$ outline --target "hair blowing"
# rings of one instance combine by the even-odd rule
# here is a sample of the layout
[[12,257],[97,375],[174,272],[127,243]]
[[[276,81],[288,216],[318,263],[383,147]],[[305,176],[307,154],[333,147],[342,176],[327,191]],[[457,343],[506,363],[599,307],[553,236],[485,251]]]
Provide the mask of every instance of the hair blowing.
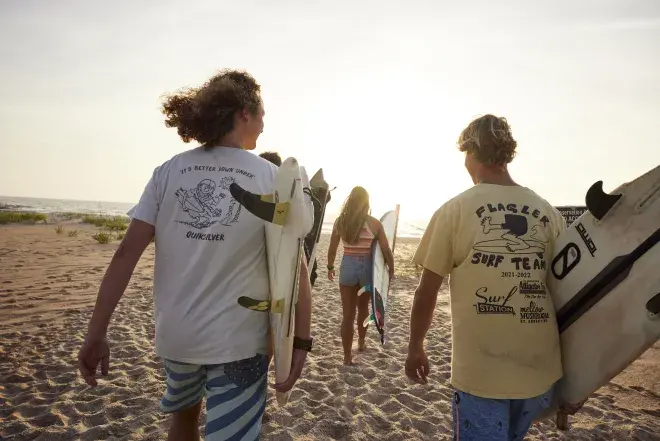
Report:
[[343,205],[339,216],[336,221],[336,225],[337,231],[340,236],[346,243],[351,244],[355,243],[366,220],[370,209],[369,200],[369,196],[366,190],[362,187],[356,185],[352,190]]
[[225,69],[221,71],[200,87],[180,90],[179,92],[166,96],[162,105],[162,113],[166,116],[165,123],[166,127],[176,127],[180,138],[187,143],[194,139],[204,146],[212,146],[219,143],[223,137],[234,129],[234,119],[236,112],[246,109],[252,114],[256,115],[261,104],[260,86],[251,75],[243,71]]
[[486,165],[503,166],[509,163],[515,158],[517,143],[512,135],[510,126],[505,118],[488,114],[472,121],[461,133],[458,140],[458,150],[473,155],[479,162]]
[[268,151],[264,152],[259,155],[260,157],[267,160],[277,166],[281,166],[282,162],[281,156],[276,152]]

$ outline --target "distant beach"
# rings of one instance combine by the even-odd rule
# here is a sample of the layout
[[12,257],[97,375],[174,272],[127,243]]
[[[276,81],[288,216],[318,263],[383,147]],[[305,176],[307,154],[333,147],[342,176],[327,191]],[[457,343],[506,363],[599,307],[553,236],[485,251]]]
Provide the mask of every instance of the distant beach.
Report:
[[[31,211],[47,214],[58,213],[78,213],[111,216],[124,216],[136,204],[132,203],[91,201],[38,198],[0,196],[0,211],[5,207],[10,210]],[[398,226],[397,237],[408,238],[417,238],[421,237],[429,220],[409,220],[401,218]],[[331,234],[336,214],[327,213],[322,226],[322,233]],[[378,217],[384,213],[376,213]]]

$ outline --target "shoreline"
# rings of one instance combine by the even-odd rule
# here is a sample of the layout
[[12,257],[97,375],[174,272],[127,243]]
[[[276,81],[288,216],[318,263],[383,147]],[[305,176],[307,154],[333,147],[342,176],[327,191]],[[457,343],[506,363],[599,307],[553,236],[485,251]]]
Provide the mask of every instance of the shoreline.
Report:
[[[88,388],[77,373],[76,355],[95,301],[99,283],[119,241],[102,244],[91,238],[102,229],[73,220],[63,222],[64,231],[58,235],[53,224],[0,226],[0,437],[15,440],[163,440],[169,418],[158,410],[164,378],[161,362],[155,355],[152,290],[154,246],[148,246],[115,313],[109,329],[111,368],[109,377],[100,379],[98,388]],[[354,354],[358,367],[343,367],[339,327],[342,312],[337,285],[328,280],[324,271],[329,235],[321,234],[318,279],[312,293],[314,349],[285,409],[277,406],[272,388],[269,392],[262,434],[262,440],[439,440],[451,440],[451,389],[448,383],[451,354],[451,322],[447,285],[441,290],[426,347],[432,364],[429,385],[411,385],[403,373],[407,344],[410,307],[420,272],[410,261],[420,239],[397,237],[395,252],[397,267],[388,309],[388,341],[381,347],[375,328],[367,329],[367,351]],[[571,430],[560,433],[549,420],[533,425],[526,440],[652,440],[660,431],[660,348],[658,343],[610,383],[595,393],[576,416],[570,418]],[[341,259],[341,245],[335,264]],[[66,234],[77,229],[76,237]]]

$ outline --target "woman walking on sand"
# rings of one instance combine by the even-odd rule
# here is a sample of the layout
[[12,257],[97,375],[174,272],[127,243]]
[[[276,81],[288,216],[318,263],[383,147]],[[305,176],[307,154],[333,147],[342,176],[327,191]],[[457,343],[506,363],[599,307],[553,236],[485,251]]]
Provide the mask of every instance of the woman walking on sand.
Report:
[[333,281],[335,276],[334,263],[338,246],[341,238],[344,250],[340,268],[339,282],[343,313],[341,328],[341,335],[344,354],[344,365],[352,365],[352,346],[357,308],[358,342],[358,350],[363,351],[366,347],[365,343],[366,329],[363,324],[368,315],[370,292],[358,293],[361,288],[371,283],[372,265],[371,248],[374,240],[378,240],[384,255],[389,271],[390,279],[394,273],[394,262],[392,253],[380,221],[369,215],[370,210],[369,195],[363,187],[355,186],[344,203],[339,216],[334,223],[331,239],[328,251],[328,278]]

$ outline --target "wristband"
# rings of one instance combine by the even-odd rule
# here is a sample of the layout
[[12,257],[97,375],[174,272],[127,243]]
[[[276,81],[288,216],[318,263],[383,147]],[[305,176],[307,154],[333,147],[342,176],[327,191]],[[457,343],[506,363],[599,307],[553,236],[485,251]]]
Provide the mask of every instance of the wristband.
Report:
[[312,338],[308,339],[303,339],[296,336],[294,336],[293,343],[293,348],[303,350],[309,353],[312,349],[313,344],[313,340]]

